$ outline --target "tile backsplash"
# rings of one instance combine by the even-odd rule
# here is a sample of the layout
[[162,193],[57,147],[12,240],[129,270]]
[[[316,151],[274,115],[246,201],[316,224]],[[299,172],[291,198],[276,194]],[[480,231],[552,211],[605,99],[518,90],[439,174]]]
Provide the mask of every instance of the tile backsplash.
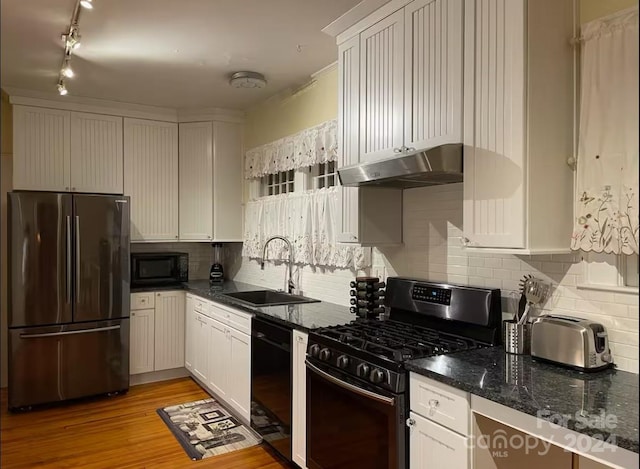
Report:
[[[607,328],[615,361],[620,369],[638,373],[638,293],[621,293],[580,289],[576,286],[583,283],[583,268],[580,254],[528,256],[501,254],[470,253],[461,246],[463,197],[462,183],[405,190],[403,215],[404,245],[374,249],[372,268],[366,272],[338,269],[327,271],[306,266],[299,269],[300,284],[304,294],[341,305],[348,305],[349,282],[358,274],[372,274],[380,277],[398,275],[501,289],[503,297],[503,308],[506,314],[511,292],[518,292],[519,282],[524,275],[532,275],[553,283],[552,294],[542,309],[556,313],[582,317],[600,322]],[[272,288],[283,288],[285,264],[267,264],[263,272],[257,262],[242,258],[236,280]]]
[[[209,271],[213,258],[213,250],[210,243],[206,242],[177,242],[175,243],[131,243],[131,252],[156,252],[161,251],[184,252],[189,255],[189,278],[193,280],[198,279],[207,279],[209,275]],[[235,276],[239,266],[238,262],[239,258],[236,253],[240,252],[241,243],[224,243],[225,262],[223,264],[225,271],[225,277],[232,278]]]

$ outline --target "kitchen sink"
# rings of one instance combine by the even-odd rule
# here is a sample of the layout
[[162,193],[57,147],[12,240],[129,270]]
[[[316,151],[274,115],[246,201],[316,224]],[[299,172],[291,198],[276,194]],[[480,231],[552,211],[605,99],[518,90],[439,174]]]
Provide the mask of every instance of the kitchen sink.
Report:
[[227,293],[223,295],[225,296],[241,302],[254,306],[267,306],[309,303],[320,302],[320,300],[310,298],[298,295],[290,294],[282,291],[264,290],[257,290],[253,291],[247,291]]

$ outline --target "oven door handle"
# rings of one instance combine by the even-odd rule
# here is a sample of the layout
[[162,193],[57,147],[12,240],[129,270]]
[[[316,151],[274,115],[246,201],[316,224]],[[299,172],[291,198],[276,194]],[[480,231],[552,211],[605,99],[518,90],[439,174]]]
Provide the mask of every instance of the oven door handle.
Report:
[[384,396],[375,393],[358,387],[349,383],[343,381],[320,369],[306,360],[305,362],[308,369],[309,369],[323,378],[345,389],[360,395],[377,401],[390,406],[395,406],[395,398],[391,398]]

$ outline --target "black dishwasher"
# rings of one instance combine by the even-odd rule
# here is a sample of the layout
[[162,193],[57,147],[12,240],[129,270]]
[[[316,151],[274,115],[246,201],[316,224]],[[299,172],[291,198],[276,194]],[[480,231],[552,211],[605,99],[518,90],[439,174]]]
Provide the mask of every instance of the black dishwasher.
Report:
[[251,373],[251,427],[261,435],[263,440],[290,462],[292,458],[291,449],[292,363],[291,353],[292,333],[290,328],[283,327],[255,316],[252,320]]

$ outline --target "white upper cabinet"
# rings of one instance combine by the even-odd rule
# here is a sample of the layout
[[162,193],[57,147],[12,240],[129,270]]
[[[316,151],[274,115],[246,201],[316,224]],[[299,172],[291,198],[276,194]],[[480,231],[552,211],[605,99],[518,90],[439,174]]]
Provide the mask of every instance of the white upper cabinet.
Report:
[[198,122],[179,124],[179,213],[180,239],[192,241],[211,240],[213,231],[213,218],[208,216],[213,210],[213,181],[212,177],[213,153],[213,128],[211,122]]
[[164,241],[177,240],[178,234],[178,124],[138,119],[124,118],[124,184],[125,194],[131,196],[131,241]]
[[242,153],[242,124],[226,122],[213,122],[213,162],[213,238],[217,241],[243,241],[243,181],[242,166],[243,162]]
[[180,147],[179,156],[180,178],[180,239],[186,241],[242,241],[242,126],[232,122],[201,122],[180,124]]
[[360,149],[359,153],[361,161],[374,160],[391,156],[399,152],[403,144],[403,90],[404,30],[404,14],[401,9],[362,32],[360,36]]
[[450,143],[462,143],[463,41],[463,0],[416,0],[405,7],[404,76],[404,145],[409,148],[423,149]]
[[20,190],[70,191],[70,112],[66,111],[26,106],[17,105],[13,106],[13,130],[14,134],[13,143],[13,189]]
[[[447,143],[461,143],[463,116],[463,0],[416,0],[364,29],[360,34],[339,44],[339,94],[341,138],[346,140],[345,157],[341,162],[342,166],[397,156],[403,152],[428,148]],[[355,140],[352,131],[356,118],[359,122],[359,139]],[[360,54],[358,63],[351,57],[355,50]]]
[[538,254],[568,251],[571,232],[573,174],[566,162],[572,154],[573,126],[573,50],[568,41],[572,34],[572,2],[568,0],[505,1],[489,0],[478,2],[467,0],[465,7],[465,50],[464,153],[464,242],[471,248],[509,248],[516,252]]
[[83,192],[118,194],[123,194],[123,121],[122,117],[75,112],[71,112],[70,179],[71,191]]
[[17,105],[14,108],[14,189],[30,190],[123,194],[123,130],[121,117],[27,106]]

